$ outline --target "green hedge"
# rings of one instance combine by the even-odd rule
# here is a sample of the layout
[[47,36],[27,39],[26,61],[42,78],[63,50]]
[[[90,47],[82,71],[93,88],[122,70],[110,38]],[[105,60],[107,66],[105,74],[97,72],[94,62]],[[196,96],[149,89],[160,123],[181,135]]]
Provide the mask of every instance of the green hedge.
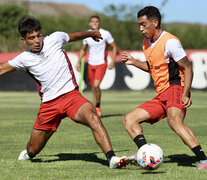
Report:
[[[20,51],[21,45],[18,34],[17,29],[18,22],[23,16],[28,15],[28,10],[21,6],[14,4],[10,3],[8,4],[4,4],[0,6],[0,52]],[[139,31],[138,23],[134,21],[124,21],[118,20],[114,18],[106,16],[102,14],[98,14],[101,18],[101,27],[110,31],[115,39],[116,43],[120,49],[125,50],[133,50],[142,49],[142,45],[143,37]],[[163,29],[164,29],[179,37],[185,49],[206,49],[207,35],[207,26],[196,24],[163,24]],[[42,15],[37,17],[41,21],[43,28],[42,30],[44,35],[45,36],[53,32],[58,30],[63,31],[70,33],[89,29],[88,25],[88,21],[89,17],[76,18],[70,15],[66,14],[61,14],[60,16]],[[82,42],[76,42],[70,43],[64,46],[66,50],[78,51],[80,49]]]

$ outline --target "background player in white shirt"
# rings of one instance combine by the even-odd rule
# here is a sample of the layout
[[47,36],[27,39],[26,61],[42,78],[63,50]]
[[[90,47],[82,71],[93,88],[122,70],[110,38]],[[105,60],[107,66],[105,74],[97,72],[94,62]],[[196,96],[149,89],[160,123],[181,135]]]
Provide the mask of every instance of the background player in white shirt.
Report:
[[90,86],[91,85],[92,89],[94,102],[96,107],[97,112],[101,117],[101,110],[100,106],[101,100],[101,95],[100,84],[105,74],[105,73],[107,66],[107,65],[108,43],[112,48],[112,59],[111,63],[108,64],[108,69],[112,69],[115,65],[115,61],[117,53],[117,47],[113,38],[110,32],[101,28],[100,27],[100,17],[98,16],[91,16],[89,20],[89,26],[90,26],[92,30],[99,29],[100,32],[103,39],[98,42],[89,37],[83,40],[83,44],[80,53],[78,62],[76,66],[77,70],[80,70],[81,59],[82,59],[86,52],[87,47],[89,47],[88,71],[88,77]]
[[17,69],[25,69],[36,82],[42,101],[38,115],[32,131],[31,136],[26,149],[20,153],[19,160],[26,160],[35,157],[43,148],[56,130],[63,118],[68,117],[75,121],[91,128],[96,141],[106,156],[109,163],[109,167],[112,168],[120,167],[124,165],[122,158],[116,157],[113,150],[107,133],[93,105],[78,92],[77,88],[78,88],[70,61],[62,46],[62,44],[72,41],[79,40],[84,38],[91,37],[96,41],[102,39],[100,32],[97,30],[72,33],[56,32],[44,38],[42,37],[41,30],[41,25],[39,21],[30,17],[25,17],[20,21],[18,29],[21,36],[21,40],[28,46],[29,50],[22,53],[12,60],[5,63],[0,64],[0,75],[15,71]]

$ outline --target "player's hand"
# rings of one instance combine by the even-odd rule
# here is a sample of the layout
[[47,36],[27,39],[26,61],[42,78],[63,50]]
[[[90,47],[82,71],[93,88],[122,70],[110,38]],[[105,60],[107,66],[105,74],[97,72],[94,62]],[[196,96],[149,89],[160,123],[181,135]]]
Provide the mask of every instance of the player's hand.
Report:
[[79,63],[77,63],[75,67],[77,71],[81,72],[80,71],[81,64]]
[[135,59],[130,55],[128,53],[124,52],[121,54],[121,56],[122,62],[128,65],[132,65]]
[[92,40],[99,42],[101,38],[102,39],[103,39],[98,29],[90,31],[92,32],[92,36],[90,36],[94,39]]
[[111,62],[110,64],[109,62],[108,69],[113,69],[115,67],[115,63],[114,62]]
[[191,106],[192,102],[192,99],[191,101],[190,97],[183,95],[182,98],[182,103],[185,108],[187,108]]

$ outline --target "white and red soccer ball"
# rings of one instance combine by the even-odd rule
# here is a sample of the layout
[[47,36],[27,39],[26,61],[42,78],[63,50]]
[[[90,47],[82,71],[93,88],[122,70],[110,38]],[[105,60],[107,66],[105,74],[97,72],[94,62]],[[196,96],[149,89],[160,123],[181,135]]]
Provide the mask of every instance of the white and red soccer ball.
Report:
[[140,166],[145,169],[149,170],[153,170],[157,169],[161,165],[163,161],[163,157],[164,155],[162,150],[159,146],[155,144],[149,144],[151,143],[143,145],[138,151],[137,154],[137,161]]

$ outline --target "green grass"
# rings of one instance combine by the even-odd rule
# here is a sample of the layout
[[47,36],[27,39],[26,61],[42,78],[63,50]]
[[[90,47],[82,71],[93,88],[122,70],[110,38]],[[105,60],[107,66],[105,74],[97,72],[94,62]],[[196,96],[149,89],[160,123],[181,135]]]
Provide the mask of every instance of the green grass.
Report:
[[[55,133],[41,153],[37,155],[33,161],[17,161],[19,153],[24,150],[39,109],[40,100],[36,92],[0,92],[0,180],[17,180],[76,179],[141,179],[145,179],[149,180],[156,179],[172,180],[177,179],[182,180],[193,179],[206,179],[207,171],[196,171],[195,167],[198,162],[191,151],[168,126],[165,118],[155,125],[143,124],[144,132],[147,141],[158,144],[164,150],[164,162],[160,168],[154,171],[147,172],[139,167],[130,166],[120,169],[108,169],[107,162],[105,157],[101,150],[94,140],[90,129],[84,126],[75,123],[68,118],[64,119],[60,125],[57,132]],[[154,93],[150,91],[104,91],[102,95],[102,110],[103,116],[102,121],[108,132],[115,152],[117,156],[130,155],[138,150],[136,146],[130,138],[123,127],[122,120],[124,115],[145,101],[154,97]],[[207,119],[206,115],[207,103],[207,92],[192,92],[193,105],[188,111],[185,121],[185,123],[192,128],[206,153],[207,153],[207,145],[206,143],[207,135],[206,131],[207,127]],[[92,100],[91,92],[84,92],[84,96]]]

